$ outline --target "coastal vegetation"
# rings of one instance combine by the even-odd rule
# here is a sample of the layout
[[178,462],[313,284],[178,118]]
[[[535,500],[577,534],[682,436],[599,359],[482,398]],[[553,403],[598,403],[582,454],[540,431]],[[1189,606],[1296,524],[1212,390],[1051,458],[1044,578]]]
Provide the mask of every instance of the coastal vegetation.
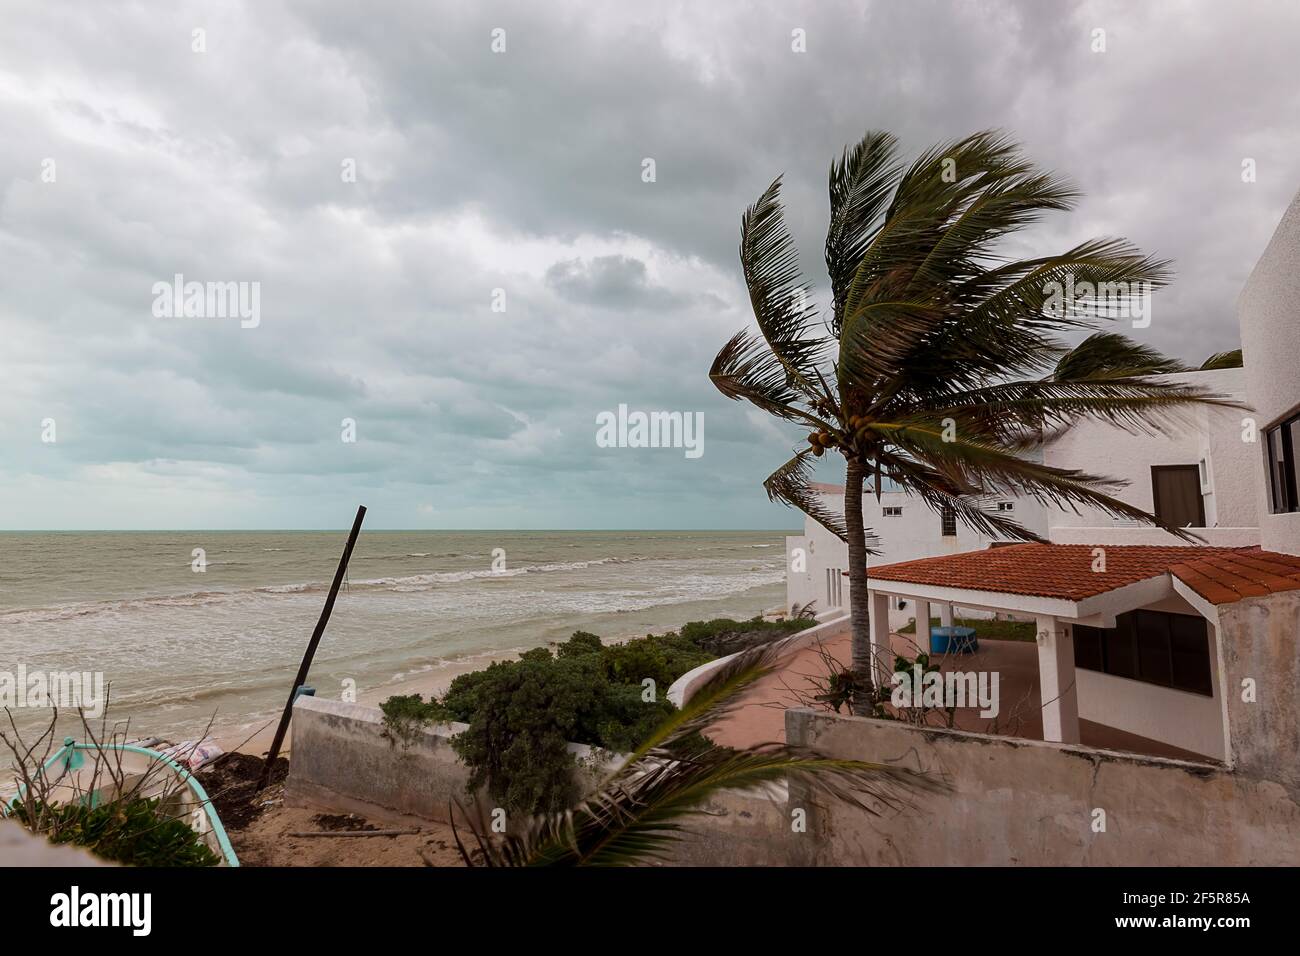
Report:
[[[1170,266],[1118,238],[1090,239],[1060,252],[1014,260],[999,245],[1050,212],[1071,210],[1080,195],[1073,186],[1027,161],[1013,142],[997,132],[983,132],[930,147],[909,164],[900,161],[895,136],[873,130],[830,165],[830,218],[824,249],[829,282],[829,307],[818,310],[784,217],[778,177],[741,218],[740,260],[759,335],[742,329],[719,351],[708,374],[719,391],[806,430],[790,458],[763,482],[769,498],[800,509],[848,544],[855,714],[871,714],[874,704],[867,582],[868,532],[863,523],[862,495],[889,479],[945,517],[991,537],[1032,541],[1037,535],[989,505],[990,495],[1020,495],[1065,508],[1092,507],[1117,518],[1139,520],[1186,538],[1187,533],[1112,495],[1118,484],[1104,475],[1046,465],[1030,452],[1045,438],[1088,417],[1132,431],[1154,430],[1171,414],[1209,403],[1234,404],[1194,384],[1161,378],[1162,361],[1155,351],[1117,335],[1093,342],[1084,352],[1106,352],[1105,362],[1057,365],[1067,349],[1063,337],[1092,332],[1115,318],[1134,318],[1135,328],[1150,324],[1150,294],[1170,281]],[[845,514],[828,510],[810,485],[816,461],[829,451],[844,457]]]
[[94,806],[75,802],[48,804],[38,801],[16,804],[11,816],[16,822],[45,835],[51,844],[83,847],[101,859],[128,865],[155,867],[204,867],[217,865],[221,860],[185,821],[168,815],[161,805],[161,801],[137,796],[101,803]]
[[580,743],[614,753],[631,752],[643,744],[677,709],[665,698],[669,686],[681,675],[723,654],[764,645],[815,624],[811,618],[772,622],[756,618],[745,621],[725,619],[689,623],[679,631],[608,645],[596,634],[578,631],[568,641],[524,652],[517,661],[496,662],[481,670],[458,676],[442,698],[399,695],[382,702],[385,731],[395,745],[408,746],[427,724],[460,721],[469,727],[452,739],[453,746],[471,772],[470,789],[484,788],[507,812],[558,812],[572,806],[579,795],[575,760],[567,744]]
[[493,809],[480,800],[463,810],[473,847],[466,847],[457,828],[456,841],[467,866],[624,866],[666,861],[674,845],[686,837],[691,817],[708,813],[707,802],[721,791],[750,791],[770,783],[805,787],[810,804],[846,801],[872,816],[900,810],[914,792],[943,789],[937,780],[899,767],[825,756],[775,742],[738,750],[715,745],[702,733],[729,713],[744,690],[771,671],[771,647],[759,646],[735,656],[713,674],[685,704],[652,729],[623,762],[599,773],[590,795],[562,811],[535,813],[500,834],[493,825]]

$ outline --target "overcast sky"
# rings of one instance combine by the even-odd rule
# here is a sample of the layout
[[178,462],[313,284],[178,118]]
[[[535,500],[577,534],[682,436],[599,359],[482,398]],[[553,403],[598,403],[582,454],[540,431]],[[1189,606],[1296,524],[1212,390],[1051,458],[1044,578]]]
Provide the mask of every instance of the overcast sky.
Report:
[[[1235,298],[1300,180],[1300,5],[1289,3],[822,2],[784,3],[425,3],[4,3],[0,36],[0,529],[346,527],[358,502],[369,505],[371,528],[796,528],[800,516],[766,503],[760,480],[788,456],[798,432],[719,396],[705,377],[716,349],[750,321],[735,252],[740,213],[779,172],[806,269],[821,284],[828,162],[869,127],[894,130],[909,154],[935,141],[994,126],[1013,132],[1034,159],[1074,179],[1087,199],[1026,236],[1024,252],[1047,253],[1090,235],[1123,235],[1176,263],[1178,280],[1155,300],[1151,328],[1131,333],[1188,362],[1238,345]],[[705,451],[597,448],[596,415],[619,407],[703,413]],[[156,317],[154,283],[186,280],[260,283],[260,321]],[[356,442],[342,441],[342,419],[356,420]],[[1242,182],[1244,159],[1255,160],[1256,182]],[[805,30],[806,52],[792,51],[793,30]],[[644,159],[654,159],[655,182],[643,182]]]

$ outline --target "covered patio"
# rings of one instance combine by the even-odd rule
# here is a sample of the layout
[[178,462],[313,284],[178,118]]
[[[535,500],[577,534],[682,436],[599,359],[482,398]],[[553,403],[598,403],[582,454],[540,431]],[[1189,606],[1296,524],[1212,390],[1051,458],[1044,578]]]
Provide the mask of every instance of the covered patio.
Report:
[[[1237,547],[1020,544],[870,568],[869,577],[875,679],[889,687],[896,654],[911,659],[925,646],[889,630],[889,598],[913,600],[918,623],[936,617],[950,625],[963,608],[1004,614],[1034,622],[1035,641],[980,640],[976,651],[933,656],[943,672],[998,674],[1001,712],[992,721],[970,706],[954,711],[954,728],[1165,757],[1224,761],[1230,753],[1224,691],[1224,656],[1218,625],[1218,607],[1244,598],[1300,588],[1300,558]],[[744,706],[713,734],[720,743],[741,745],[781,736],[785,708],[809,704],[829,665],[849,666],[851,641],[846,621],[841,631],[780,661],[778,670],[748,693]]]
[[[785,709],[806,705],[826,675],[827,658],[843,669],[851,665],[851,637],[847,624],[815,646],[803,648],[780,661],[777,670],[755,684],[742,700],[742,705],[709,731],[710,738],[725,746],[742,747],[785,739]],[[992,720],[981,716],[977,706],[956,709],[952,728],[979,733],[991,733],[1031,740],[1043,740],[1036,645],[1032,642],[982,639],[975,654],[946,656],[938,661],[941,671],[979,670],[1000,672],[1001,714]],[[1201,755],[1082,718],[1079,722],[1081,743],[1095,748],[1190,760],[1204,760]],[[918,648],[911,634],[891,634],[893,651],[905,657],[914,657]]]
[[[869,590],[874,622],[884,615],[889,596],[904,596],[917,602],[917,620],[929,620],[929,605],[970,607],[1013,614],[1035,620],[1037,668],[1043,741],[1081,743],[1080,718],[1213,759],[1224,760],[1229,752],[1223,673],[1223,650],[1218,632],[1218,605],[1300,587],[1300,560],[1251,548],[1184,546],[1080,545],[1030,543],[871,568]],[[886,679],[892,648],[888,627],[875,625],[871,634],[878,675]]]

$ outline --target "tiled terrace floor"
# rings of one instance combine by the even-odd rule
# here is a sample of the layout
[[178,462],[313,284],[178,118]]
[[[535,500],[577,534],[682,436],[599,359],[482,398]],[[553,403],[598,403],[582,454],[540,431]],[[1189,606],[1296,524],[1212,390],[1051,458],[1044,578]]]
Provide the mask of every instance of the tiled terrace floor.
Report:
[[[1025,642],[981,639],[977,653],[951,656],[941,663],[941,670],[1000,671],[1000,712],[997,718],[981,718],[977,707],[958,709],[955,721],[955,729],[1042,740],[1042,727],[1036,644]],[[784,739],[784,710],[802,705],[800,695],[810,697],[817,692],[813,683],[827,672],[816,648],[810,646],[781,661],[780,668],[760,681],[743,697],[740,707],[710,731],[710,736],[720,744],[737,747]],[[1172,746],[1089,721],[1080,720],[1081,743],[1091,747],[1205,762],[1208,758]],[[827,639],[821,646],[844,666],[850,661],[850,638],[846,624],[842,632]],[[911,637],[892,634],[894,650],[913,658],[916,649]]]

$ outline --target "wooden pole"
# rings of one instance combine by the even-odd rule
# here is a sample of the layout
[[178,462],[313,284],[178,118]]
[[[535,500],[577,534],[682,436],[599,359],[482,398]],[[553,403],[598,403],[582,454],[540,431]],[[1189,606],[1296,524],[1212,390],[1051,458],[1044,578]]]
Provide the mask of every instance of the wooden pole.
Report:
[[267,785],[273,765],[278,756],[291,719],[293,705],[299,687],[305,684],[314,655],[330,616],[366,512],[365,506],[359,506],[354,522],[325,603],[296,676],[265,762],[255,791],[260,792]]

